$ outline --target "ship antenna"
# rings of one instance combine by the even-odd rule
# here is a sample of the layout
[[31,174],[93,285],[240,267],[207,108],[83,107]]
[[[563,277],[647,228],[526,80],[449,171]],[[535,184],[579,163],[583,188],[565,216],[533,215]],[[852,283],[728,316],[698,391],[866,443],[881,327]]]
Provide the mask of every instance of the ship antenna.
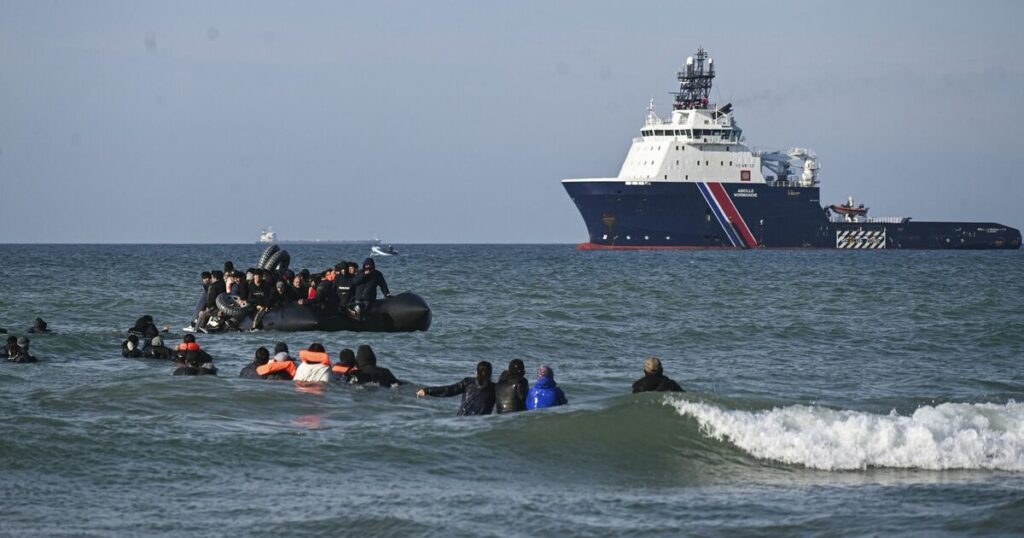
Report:
[[696,53],[686,59],[685,70],[678,72],[677,77],[680,85],[678,92],[671,92],[675,97],[674,110],[701,109],[707,109],[709,105],[709,99],[712,86],[712,81],[715,75],[713,59],[708,58],[706,51],[700,46]]

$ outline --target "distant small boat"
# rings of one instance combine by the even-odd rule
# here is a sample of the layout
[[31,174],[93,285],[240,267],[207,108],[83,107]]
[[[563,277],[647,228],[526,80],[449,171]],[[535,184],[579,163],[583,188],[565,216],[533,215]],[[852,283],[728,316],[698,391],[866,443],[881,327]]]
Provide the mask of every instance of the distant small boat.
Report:
[[393,245],[389,245],[386,247],[382,247],[375,245],[371,247],[370,252],[372,256],[393,256],[398,255],[398,252],[394,249]]

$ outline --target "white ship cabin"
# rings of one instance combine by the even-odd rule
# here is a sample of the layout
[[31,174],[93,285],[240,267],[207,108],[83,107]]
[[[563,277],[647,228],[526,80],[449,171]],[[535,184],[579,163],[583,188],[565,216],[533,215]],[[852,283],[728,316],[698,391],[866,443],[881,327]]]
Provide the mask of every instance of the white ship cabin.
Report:
[[796,147],[786,152],[770,152],[752,151],[745,143],[742,132],[733,118],[731,103],[718,108],[708,101],[714,73],[714,63],[701,48],[695,55],[687,58],[685,71],[679,73],[680,91],[673,93],[676,97],[671,116],[667,121],[656,114],[653,98],[649,103],[646,120],[640,132],[641,136],[634,139],[617,178],[566,180],[571,181],[624,181],[628,184],[655,182],[691,182],[756,183],[783,186],[817,186],[818,163],[814,152]]

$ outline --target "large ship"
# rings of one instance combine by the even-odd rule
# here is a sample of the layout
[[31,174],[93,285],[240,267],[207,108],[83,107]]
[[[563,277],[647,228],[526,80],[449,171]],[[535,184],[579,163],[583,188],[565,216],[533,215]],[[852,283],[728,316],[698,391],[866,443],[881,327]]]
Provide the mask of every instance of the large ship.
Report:
[[702,47],[687,60],[684,70],[678,73],[679,90],[675,95],[671,117],[665,120],[656,114],[653,99],[649,104],[646,121],[630,149],[617,178],[566,179],[561,182],[582,215],[590,238],[579,250],[718,248],[741,249],[753,248],[926,249],[1016,249],[1021,247],[1021,233],[1015,228],[991,222],[917,222],[908,217],[868,217],[868,209],[849,198],[845,203],[823,206],[820,200],[819,162],[814,151],[797,147],[784,151],[756,151],[749,148],[733,116],[732,104],[717,106],[709,101],[716,66]]

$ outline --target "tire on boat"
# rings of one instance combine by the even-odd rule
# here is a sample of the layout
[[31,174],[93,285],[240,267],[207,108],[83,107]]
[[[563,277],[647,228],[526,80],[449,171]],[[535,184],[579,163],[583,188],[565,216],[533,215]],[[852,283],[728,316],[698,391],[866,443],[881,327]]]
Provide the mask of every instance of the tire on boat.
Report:
[[271,257],[277,252],[281,250],[279,246],[274,244],[266,248],[262,255],[261,255],[257,264],[257,268],[268,268],[266,264]]
[[215,300],[216,305],[221,313],[229,317],[236,318],[244,317],[248,313],[247,308],[240,305],[241,298],[236,295],[225,293],[221,293]]
[[282,273],[288,269],[290,264],[290,255],[287,250],[279,250],[271,255],[266,261],[262,268],[280,273]]

